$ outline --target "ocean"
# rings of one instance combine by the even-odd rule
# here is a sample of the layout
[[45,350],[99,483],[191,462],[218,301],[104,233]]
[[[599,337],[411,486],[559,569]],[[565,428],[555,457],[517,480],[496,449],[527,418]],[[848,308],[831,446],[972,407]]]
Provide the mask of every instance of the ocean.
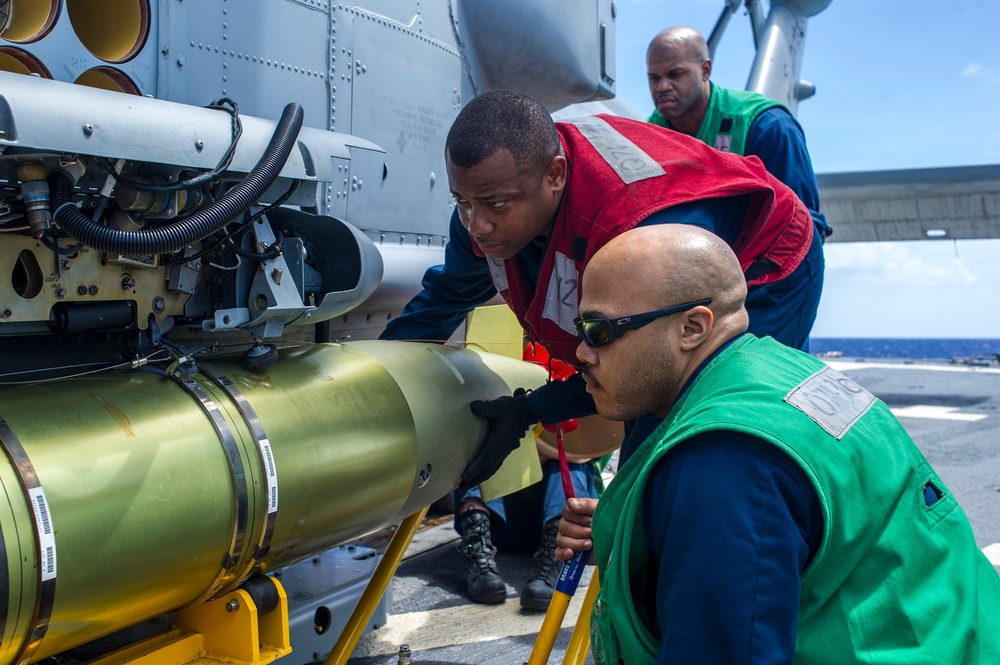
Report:
[[810,352],[815,355],[826,355],[839,354],[844,357],[873,358],[905,358],[951,360],[990,360],[993,355],[1000,354],[1000,339],[969,338],[965,339],[933,338],[833,338],[811,337],[810,342]]

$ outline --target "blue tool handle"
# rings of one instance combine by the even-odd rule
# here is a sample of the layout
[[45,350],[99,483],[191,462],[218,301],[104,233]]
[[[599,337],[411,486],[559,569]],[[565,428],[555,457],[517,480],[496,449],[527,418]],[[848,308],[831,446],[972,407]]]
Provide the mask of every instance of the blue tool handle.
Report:
[[589,551],[575,552],[572,558],[563,563],[556,586],[556,590],[570,596],[574,595],[585,567]]

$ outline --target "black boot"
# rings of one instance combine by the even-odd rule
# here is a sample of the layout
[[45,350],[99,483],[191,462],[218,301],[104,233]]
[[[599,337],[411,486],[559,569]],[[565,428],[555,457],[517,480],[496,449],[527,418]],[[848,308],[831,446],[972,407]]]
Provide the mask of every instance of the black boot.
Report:
[[561,563],[555,558],[556,540],[559,518],[553,518],[544,525],[539,547],[533,556],[534,563],[531,575],[520,596],[521,607],[528,610],[536,610],[545,611],[548,607],[554,592],[561,568]]
[[466,559],[466,580],[468,596],[477,603],[494,604],[505,602],[506,597],[506,584],[499,574],[495,559],[496,549],[492,544],[491,539],[489,514],[481,510],[470,510],[461,513],[459,519],[459,531],[461,535],[461,544],[459,548]]

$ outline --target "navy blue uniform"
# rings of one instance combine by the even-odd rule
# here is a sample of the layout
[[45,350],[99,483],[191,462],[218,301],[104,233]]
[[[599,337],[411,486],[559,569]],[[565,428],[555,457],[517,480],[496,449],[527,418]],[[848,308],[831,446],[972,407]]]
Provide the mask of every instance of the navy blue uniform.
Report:
[[[704,663],[792,663],[794,654],[799,602],[800,576],[821,543],[824,526],[818,496],[802,469],[778,448],[765,441],[743,433],[716,431],[695,436],[667,453],[653,471],[643,502],[643,521],[651,557],[659,564],[652,567],[647,599],[650,613],[659,617],[658,665],[700,665]],[[646,436],[623,443],[618,462],[623,465]],[[709,361],[730,344],[731,340],[708,358],[688,380],[681,394]],[[726,607],[727,621],[718,621],[719,607]]]
[[819,213],[819,197],[817,183],[801,125],[782,108],[776,107],[762,112],[750,126],[744,148],[744,155],[754,155],[761,159],[767,171],[795,192],[809,210],[822,240],[832,233],[823,214]]

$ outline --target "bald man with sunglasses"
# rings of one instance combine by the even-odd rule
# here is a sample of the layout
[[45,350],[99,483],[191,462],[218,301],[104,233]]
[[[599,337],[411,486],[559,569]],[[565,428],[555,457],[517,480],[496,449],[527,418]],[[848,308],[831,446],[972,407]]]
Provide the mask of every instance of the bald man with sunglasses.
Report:
[[569,499],[560,522],[556,556],[565,561],[577,551],[592,550],[602,586],[591,617],[595,663],[696,665],[938,663],[973,665],[1000,662],[1000,577],[976,545],[972,529],[957,503],[885,404],[856,383],[807,354],[747,333],[746,283],[735,254],[716,235],[685,225],[636,228],[616,237],[595,254],[585,270],[577,326],[582,339],[577,351],[588,390],[602,416],[622,421],[653,412],[665,420],[649,438],[634,447],[623,446],[618,474],[600,499]]

